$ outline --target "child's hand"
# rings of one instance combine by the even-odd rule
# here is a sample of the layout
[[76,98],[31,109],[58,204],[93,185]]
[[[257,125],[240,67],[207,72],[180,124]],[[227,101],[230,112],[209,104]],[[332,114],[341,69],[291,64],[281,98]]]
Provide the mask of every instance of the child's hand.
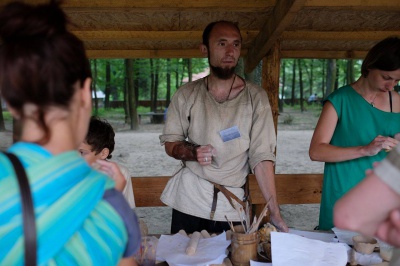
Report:
[[122,192],[126,185],[126,180],[124,176],[121,172],[118,166],[115,162],[112,162],[104,160],[97,160],[95,163],[94,167],[100,171],[108,175],[116,182],[115,189]]

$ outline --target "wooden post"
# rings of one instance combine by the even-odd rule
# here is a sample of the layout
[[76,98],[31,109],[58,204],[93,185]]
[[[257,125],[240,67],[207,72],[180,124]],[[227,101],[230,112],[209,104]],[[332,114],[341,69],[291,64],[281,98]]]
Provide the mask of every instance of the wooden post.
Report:
[[271,106],[274,123],[276,133],[277,133],[277,129],[279,110],[278,101],[279,103],[279,87],[280,65],[280,58],[281,60],[280,51],[280,45],[278,41],[267,54],[263,59],[262,72],[262,87],[266,90],[269,100]]
[[[271,107],[275,129],[276,134],[278,133],[277,130],[279,110],[279,104],[278,106],[279,98],[279,87],[280,65],[280,61],[281,57],[280,52],[280,43],[276,42],[272,48],[262,60],[262,87],[266,90],[269,100]],[[253,205],[253,212],[258,218],[265,205]],[[267,222],[270,219],[266,216],[260,224],[261,225]]]

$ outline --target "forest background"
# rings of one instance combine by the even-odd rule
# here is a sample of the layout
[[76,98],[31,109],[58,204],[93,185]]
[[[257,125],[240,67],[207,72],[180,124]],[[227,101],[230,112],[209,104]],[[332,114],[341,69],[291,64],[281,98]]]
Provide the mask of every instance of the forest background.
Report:
[[[163,113],[169,104],[171,97],[178,88],[186,82],[191,81],[199,72],[203,76],[208,75],[208,63],[206,58],[196,58],[190,59],[177,58],[173,59],[90,59],[92,70],[93,80],[92,84],[93,96],[93,114],[101,116],[106,115],[107,111],[114,108],[122,108],[124,113],[124,123],[128,124],[131,130],[139,130],[139,114],[148,113]],[[354,81],[360,71],[362,60],[344,59],[282,59],[281,64],[279,103],[280,113],[286,105],[292,106],[299,105],[301,111],[307,110],[307,100],[309,96],[315,94],[320,100],[339,87]],[[262,66],[261,62],[251,74],[244,74],[243,60],[240,60],[236,70],[237,74],[254,83],[261,84],[261,76]],[[11,119],[10,114],[0,112],[0,131],[5,131],[5,120]],[[1,102],[3,111],[6,103]]]

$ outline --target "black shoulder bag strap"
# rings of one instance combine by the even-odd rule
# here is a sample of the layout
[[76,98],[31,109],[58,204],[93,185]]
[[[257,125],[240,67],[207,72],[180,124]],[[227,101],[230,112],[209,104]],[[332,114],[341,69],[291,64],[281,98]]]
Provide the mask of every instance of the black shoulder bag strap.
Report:
[[13,165],[18,181],[20,191],[22,207],[23,221],[24,243],[25,255],[24,257],[26,266],[35,266],[37,263],[37,249],[36,230],[35,217],[32,197],[30,188],[27,176],[23,167],[21,163],[17,157],[13,154],[4,152],[4,153],[9,159]]

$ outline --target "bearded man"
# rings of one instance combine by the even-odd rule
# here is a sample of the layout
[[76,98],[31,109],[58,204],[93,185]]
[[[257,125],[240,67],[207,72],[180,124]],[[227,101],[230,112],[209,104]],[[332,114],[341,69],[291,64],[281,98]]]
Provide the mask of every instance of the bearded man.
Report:
[[270,219],[283,232],[289,231],[281,217],[276,197],[274,170],[276,137],[270,104],[266,92],[260,87],[246,81],[235,73],[241,50],[242,38],[239,29],[236,24],[226,21],[218,21],[208,24],[203,33],[203,42],[200,47],[201,52],[209,57],[210,73],[207,77],[186,84],[177,90],[168,109],[167,118],[160,141],[169,156],[182,161],[182,167],[169,181],[160,199],[167,205],[173,208],[171,231],[172,235],[182,229],[189,233],[204,230],[217,233],[230,229],[227,220],[239,223],[241,219],[234,207],[237,201],[242,204],[249,197],[245,188],[248,173],[254,172],[264,197],[269,200]]

